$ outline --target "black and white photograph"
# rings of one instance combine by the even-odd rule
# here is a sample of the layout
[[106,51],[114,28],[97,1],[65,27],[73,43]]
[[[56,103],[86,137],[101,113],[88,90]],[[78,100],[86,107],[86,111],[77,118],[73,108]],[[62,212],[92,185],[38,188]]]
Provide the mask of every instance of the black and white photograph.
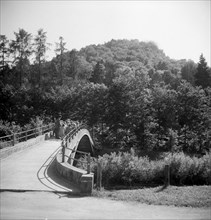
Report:
[[180,220],[191,219],[211,220],[211,0],[0,0],[0,220],[13,220],[128,219]]

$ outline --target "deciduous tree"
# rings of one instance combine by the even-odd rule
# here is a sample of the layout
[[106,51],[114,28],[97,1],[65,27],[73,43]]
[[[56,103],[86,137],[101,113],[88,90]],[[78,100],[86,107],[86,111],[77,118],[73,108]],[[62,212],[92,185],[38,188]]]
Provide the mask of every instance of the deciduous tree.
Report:
[[197,69],[197,65],[191,60],[189,60],[189,61],[185,63],[185,64],[182,68],[181,70],[181,74],[182,78],[186,80],[192,84],[193,86],[195,83],[195,79],[194,77],[196,73]]

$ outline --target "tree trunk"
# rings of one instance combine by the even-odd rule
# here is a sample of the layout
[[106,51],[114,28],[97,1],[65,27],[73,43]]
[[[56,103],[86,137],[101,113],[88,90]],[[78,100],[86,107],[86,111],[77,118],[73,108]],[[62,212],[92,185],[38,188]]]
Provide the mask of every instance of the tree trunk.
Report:
[[39,73],[37,74],[39,74],[38,79],[38,84],[40,89],[41,85],[41,62],[39,57],[39,71],[38,69]]

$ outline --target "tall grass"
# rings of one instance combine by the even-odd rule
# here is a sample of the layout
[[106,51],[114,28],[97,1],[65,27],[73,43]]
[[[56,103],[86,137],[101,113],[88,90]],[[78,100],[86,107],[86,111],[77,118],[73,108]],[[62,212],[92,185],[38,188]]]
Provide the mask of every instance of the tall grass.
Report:
[[[166,164],[170,164],[170,181],[172,185],[211,185],[211,153],[208,153],[202,157],[191,157],[187,155],[182,152],[178,153],[168,154],[164,160],[151,160],[147,157],[139,157],[135,155],[133,151],[129,152],[123,152],[107,154],[98,157],[98,161],[102,164],[102,181],[104,186],[121,185],[129,186],[138,185],[143,185],[147,186],[152,185],[160,185],[164,183],[164,168]],[[95,178],[97,173],[97,159],[92,157],[91,165],[91,169],[95,174]],[[76,166],[86,169],[86,164],[79,164]],[[86,160],[86,158],[82,158],[82,160]]]

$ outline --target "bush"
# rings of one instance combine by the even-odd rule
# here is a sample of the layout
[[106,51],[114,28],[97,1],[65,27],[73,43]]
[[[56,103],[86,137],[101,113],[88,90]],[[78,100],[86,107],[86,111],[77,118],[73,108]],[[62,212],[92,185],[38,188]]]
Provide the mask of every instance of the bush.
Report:
[[[27,139],[33,138],[37,136],[38,134],[41,135],[43,131],[42,132],[42,128],[39,127],[49,124],[49,123],[50,120],[47,118],[46,122],[48,122],[47,124],[42,122],[45,121],[38,117],[34,118],[31,118],[30,122],[21,127],[14,122],[10,123],[10,122],[0,120],[0,149],[11,146],[13,140],[11,135],[16,132],[15,137],[15,143],[22,142],[20,141],[26,140],[24,136],[28,135]],[[23,132],[21,131],[28,131],[26,132],[20,133],[18,132]],[[35,129],[37,130],[32,130]],[[37,132],[36,134],[34,133]],[[7,136],[9,137],[4,137]]]
[[[196,185],[211,184],[211,166],[210,161],[211,157],[211,153],[208,153],[202,157],[198,158],[196,156],[192,157],[188,156],[181,152],[180,153],[168,154],[164,160],[151,160],[147,157],[140,157],[136,156],[132,150],[131,152],[121,153],[123,152],[107,154],[98,157],[98,161],[100,161],[102,168],[102,182],[105,187],[116,185],[134,186],[135,185],[160,185],[164,183],[164,168],[166,163],[170,164],[171,176],[170,175],[172,185]],[[94,173],[96,180],[97,170],[97,159],[92,157],[91,164],[91,169]],[[86,163],[81,163],[76,166],[86,169]],[[82,162],[86,160],[85,156],[84,158],[81,158]]]
[[[150,161],[148,157],[141,157],[135,156],[135,155],[132,149],[131,152],[127,152],[111,153],[110,155],[106,154],[98,157],[98,161],[101,163],[102,169],[102,181],[104,186],[116,185],[123,185],[130,186],[140,184],[144,185],[155,184],[161,184],[163,179],[164,161]],[[91,163],[91,169],[94,173],[96,179],[97,171],[97,159],[92,158]],[[86,170],[86,163],[78,163],[76,166]],[[86,162],[86,156],[80,159]]]
[[171,182],[172,184],[181,185],[185,184],[186,185],[193,185],[210,184],[211,182],[210,175],[211,177],[211,163],[210,165],[211,157],[211,152],[210,152],[199,158],[195,156],[191,157],[187,155],[186,155],[182,152],[178,153],[174,153],[173,155],[168,154],[167,159],[169,162],[171,169]]

